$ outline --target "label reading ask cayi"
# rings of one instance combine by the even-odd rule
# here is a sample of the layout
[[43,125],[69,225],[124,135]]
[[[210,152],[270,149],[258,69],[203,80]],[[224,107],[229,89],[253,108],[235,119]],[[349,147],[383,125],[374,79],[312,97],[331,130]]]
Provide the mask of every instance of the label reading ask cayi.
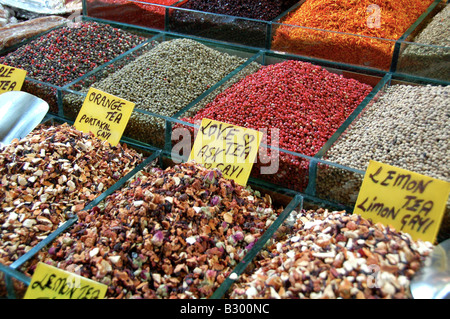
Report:
[[409,233],[413,239],[434,242],[440,227],[450,190],[450,183],[406,170],[374,161],[370,161],[353,211],[366,219],[370,219],[375,223],[380,222],[385,225],[390,225],[398,231]]
[[119,142],[125,129],[135,105],[135,103],[131,102],[91,87],[88,92],[81,109],[79,112],[74,124],[75,128],[83,132],[91,132],[100,139],[108,141],[112,146],[116,146]]
[[31,280],[25,295],[23,299],[103,299],[107,291],[107,286],[73,273],[62,270],[44,263],[40,262],[37,266]]
[[0,94],[5,93],[11,91],[20,91],[21,89],[27,73],[25,70],[0,64]]
[[192,149],[189,159],[202,164],[207,168],[219,168],[226,178],[235,180],[237,184],[245,186],[246,185],[254,162],[258,152],[260,142],[262,138],[262,133],[258,131],[208,119],[203,119]]

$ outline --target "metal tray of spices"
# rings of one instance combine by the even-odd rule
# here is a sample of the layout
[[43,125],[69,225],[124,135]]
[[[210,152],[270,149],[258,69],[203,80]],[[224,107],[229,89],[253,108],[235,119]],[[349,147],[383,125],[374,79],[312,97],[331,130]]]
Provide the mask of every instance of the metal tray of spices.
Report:
[[80,21],[69,23],[53,29],[24,42],[13,51],[5,51],[0,56],[0,63],[24,69],[28,72],[21,90],[37,96],[49,103],[49,112],[55,114],[60,112],[59,98],[63,87],[68,86],[86,73],[90,72],[107,62],[125,53],[134,47],[143,43],[156,34],[140,27],[101,23],[84,18]]
[[[21,293],[30,282],[30,278],[37,263],[44,262],[78,274],[108,285],[107,298],[192,298],[203,297],[220,298],[221,291],[225,291],[250,263],[264,245],[276,241],[278,231],[283,235],[295,220],[296,213],[302,209],[303,198],[291,190],[278,188],[276,192],[256,186],[242,187],[229,180],[222,179],[220,172],[207,170],[192,163],[180,163],[180,158],[169,158],[156,152],[125,177],[118,181],[77,214],[70,226],[55,232],[45,244],[34,250],[16,267],[6,267],[0,264],[0,271],[10,278],[23,283]],[[120,202],[124,204],[123,198],[130,202],[118,210],[122,211],[117,217],[107,218],[109,209]],[[79,243],[87,246],[83,257],[71,250]],[[143,211],[154,211],[159,213],[140,216],[136,222],[134,217],[141,207],[146,207]],[[177,219],[173,219],[177,211],[186,205],[190,208]],[[106,237],[118,240],[113,249],[107,247]],[[94,229],[86,216],[92,221],[97,220],[103,227]],[[94,239],[94,245],[88,245],[89,237],[98,235],[98,241]],[[119,224],[126,228],[127,234],[123,233]],[[93,262],[96,267],[85,266]],[[81,230],[86,236],[77,235]],[[102,250],[102,258],[96,255]],[[159,199],[166,200],[158,205]],[[144,227],[141,223],[148,219]],[[155,166],[155,158],[159,164]]]
[[[113,190],[115,184],[122,183],[157,157],[161,152],[145,149],[145,153],[150,154],[146,159],[139,148],[129,148],[123,144],[113,148],[90,135],[81,133],[68,124],[49,115],[37,128],[18,143],[14,143],[1,150],[1,157],[10,161],[10,173],[1,168],[2,191],[5,195],[0,216],[3,231],[0,240],[1,250],[0,261],[0,269],[5,275],[0,277],[0,297],[14,297],[16,291],[21,291],[29,281],[25,276],[14,276],[30,259],[76,222],[78,212],[93,207]],[[24,189],[20,194],[13,195],[17,188]],[[17,167],[22,173],[16,174],[13,167]],[[20,154],[27,152],[26,157]],[[18,175],[17,181],[13,178]],[[15,155],[14,160],[10,159]]]
[[[438,5],[441,0],[416,1],[416,5],[408,1],[401,5],[397,3],[398,11],[384,10],[384,6],[390,4],[384,3],[380,6],[364,1],[352,6],[348,12],[345,1],[340,1],[342,6],[336,6],[323,1],[314,1],[304,0],[299,3],[298,7],[287,13],[277,21],[272,23],[271,50],[285,52],[369,68],[374,68],[388,71],[395,65],[400,45],[399,41],[405,34],[409,34],[415,27],[415,22],[423,20],[432,9]],[[387,30],[399,30],[400,27],[402,34],[392,33]],[[386,24],[396,27],[386,28]],[[346,10],[344,13],[335,10]],[[410,15],[414,8],[414,15]]]
[[93,87],[136,103],[135,108],[124,132],[124,136],[160,148],[164,148],[166,143],[166,127],[171,118],[205,93],[209,92],[234,74],[237,69],[247,64],[249,59],[260,51],[253,49],[243,48],[211,41],[194,39],[164,33],[160,33],[148,43],[111,62],[106,64],[101,68],[80,78],[62,91],[63,117],[74,121],[89,88]]

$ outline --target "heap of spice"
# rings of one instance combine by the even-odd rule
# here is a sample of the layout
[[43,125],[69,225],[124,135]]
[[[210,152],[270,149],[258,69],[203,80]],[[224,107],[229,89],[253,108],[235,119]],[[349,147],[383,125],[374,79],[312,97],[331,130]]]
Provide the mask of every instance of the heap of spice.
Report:
[[183,9],[176,9],[171,12],[169,20],[169,29],[177,32],[187,34],[254,47],[261,47],[265,48],[267,44],[267,23],[264,21],[271,21],[281,14],[298,1],[296,0],[264,0],[260,1],[242,0],[209,1],[203,0],[189,0],[187,1],[182,1],[178,6]]
[[120,143],[115,147],[89,134],[83,133],[66,124],[57,126],[40,126],[23,139],[14,141],[0,150],[0,199],[1,203],[0,220],[0,264],[10,265],[82,209],[90,202],[130,171],[143,160],[142,155]]
[[[20,47],[16,50],[0,58],[0,63],[27,70],[27,77],[61,87],[79,78],[88,72],[113,59],[146,40],[146,38],[131,33],[108,25],[95,22],[81,22],[76,24],[56,29],[31,41],[27,44]],[[48,102],[50,106],[50,112],[57,113],[56,89],[29,81],[25,81],[23,90],[38,96]]]
[[[270,197],[236,184],[231,180],[224,179],[219,170],[209,170],[191,162],[170,167],[164,170],[157,168],[142,171],[123,188],[108,196],[98,207],[78,213],[78,221],[69,232],[56,239],[48,250],[41,251],[34,262],[41,261],[108,285],[107,298],[167,298],[176,299],[207,298],[215,291],[278,215],[281,211],[274,209]],[[26,272],[32,273],[35,266],[31,265]]]
[[441,11],[436,14],[426,26],[411,42],[405,44],[406,49],[400,53],[398,64],[397,71],[424,77],[436,78],[441,80],[450,81],[450,26],[450,5],[446,4]]
[[[191,39],[175,39],[158,44],[150,50],[127,64],[123,68],[92,84],[96,88],[136,103],[135,108],[144,110],[165,116],[171,117],[214,85],[243,63],[246,59],[230,54],[221,52]],[[124,135],[163,148],[165,141],[165,121],[160,118],[136,112],[133,112],[125,130]],[[76,95],[69,95],[64,103],[64,111],[70,118],[75,118],[82,104],[82,98]],[[88,88],[84,89],[83,93],[87,92]]]
[[[109,20],[158,29],[164,30],[166,8],[164,6],[169,6],[179,1],[177,0],[141,0],[138,2],[131,2],[127,0],[87,0],[86,5],[87,11],[90,17],[94,17]],[[153,4],[158,4],[163,6],[151,5]]]
[[178,5],[182,8],[207,12],[226,15],[242,17],[265,21],[269,21],[274,19],[299,1],[295,0],[263,0],[259,1],[247,0],[234,0],[218,1],[196,0],[189,0]]
[[233,299],[258,299],[262,298],[277,299],[331,299],[340,298],[367,299],[390,298],[400,299],[411,298],[409,287],[411,278],[422,266],[427,256],[431,253],[433,246],[430,242],[412,240],[409,234],[396,231],[379,223],[375,224],[356,214],[352,215],[342,211],[331,211],[319,209],[301,212],[290,234],[285,239],[274,243],[262,251],[255,262],[255,267],[251,272],[242,274],[230,291],[229,297]]
[[[191,117],[182,118],[187,122],[199,124],[202,119],[206,118],[254,129],[264,132],[264,143],[275,146],[288,151],[295,152],[309,156],[314,156],[370,92],[373,87],[331,72],[319,66],[300,61],[289,60],[280,63],[264,66],[258,71],[247,76],[218,95],[211,103]],[[260,149],[260,159],[262,154],[268,154],[272,161],[279,161],[279,168],[275,174],[265,175],[260,173],[261,166],[266,166],[267,159],[260,161],[254,165],[253,175],[298,190],[303,190],[307,182],[309,162],[299,157],[282,152],[278,155],[266,149]],[[278,131],[279,141],[275,135]]]
[[391,62],[395,43],[431,4],[434,0],[363,0],[359,1],[339,0],[307,0],[298,8],[281,20],[282,25],[277,28],[273,38],[272,49],[281,51],[310,56],[346,63],[385,69],[389,69]]

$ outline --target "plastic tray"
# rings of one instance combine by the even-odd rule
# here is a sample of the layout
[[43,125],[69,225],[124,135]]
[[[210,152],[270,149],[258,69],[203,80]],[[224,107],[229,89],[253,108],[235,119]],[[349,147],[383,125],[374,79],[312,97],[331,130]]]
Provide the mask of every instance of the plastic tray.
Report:
[[181,6],[188,1],[184,0],[176,4],[176,8],[171,9],[167,22],[166,31],[171,32],[206,38],[218,41],[222,41],[240,45],[269,49],[270,45],[271,22],[279,17],[275,15],[270,22],[262,20],[215,13],[188,9]]
[[[317,161],[310,173],[311,182],[308,190],[308,194],[347,207],[349,211],[353,211],[365,173],[363,170],[353,167],[332,162],[327,158],[327,153],[347,132],[358,119],[364,117],[365,113],[363,108],[350,122],[340,128],[333,138],[328,141],[317,157]],[[390,86],[398,84],[417,86],[436,85],[449,85],[443,82],[432,82],[415,77],[387,74],[379,84],[379,89],[365,108],[372,106],[386,91]],[[448,202],[447,207],[438,237],[438,241],[450,237],[450,202]]]
[[[261,143],[259,160],[253,167],[251,177],[271,184],[283,186],[299,192],[314,195],[313,193],[308,193],[307,190],[315,187],[310,185],[310,175],[313,171],[316,162],[320,155],[324,153],[331,142],[326,143],[317,153],[316,157],[313,157],[279,148],[271,141],[267,141],[268,144]],[[368,74],[360,73],[354,70],[337,68],[334,64],[323,64],[307,59],[292,55],[280,54],[265,52],[261,52],[255,56],[251,60],[261,65],[268,65],[289,60],[297,60],[314,63],[323,67],[329,71],[335,73],[340,74],[347,78],[357,79],[359,81],[368,84],[373,88],[371,93],[367,96],[331,138],[331,140],[335,140],[340,133],[372,100],[385,81],[382,74]],[[175,119],[170,121],[173,128],[186,128],[192,132],[200,126],[184,122],[183,118],[192,116],[216,96],[226,88],[219,87],[204,96],[199,101],[195,101],[183,111],[174,116]],[[169,152],[172,150],[179,153],[182,144],[178,144],[180,141],[175,134],[174,141],[170,140],[171,144],[166,145],[165,152]],[[282,159],[277,163],[264,158],[261,154],[269,154],[276,151]],[[298,161],[300,165],[293,165],[289,163],[292,161]],[[166,136],[166,142],[169,142],[169,136]],[[186,158],[189,154],[183,153]],[[193,134],[191,136],[193,144]]]

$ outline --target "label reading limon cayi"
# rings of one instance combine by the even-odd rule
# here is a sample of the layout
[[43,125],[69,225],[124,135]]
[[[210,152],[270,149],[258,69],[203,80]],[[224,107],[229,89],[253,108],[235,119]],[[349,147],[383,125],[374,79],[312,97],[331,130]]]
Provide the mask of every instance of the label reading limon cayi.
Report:
[[189,159],[202,164],[207,168],[216,168],[220,169],[225,178],[232,179],[238,184],[245,186],[247,182],[254,162],[256,158],[263,133],[252,129],[237,126],[209,119],[203,119],[192,149],[190,155]]
[[62,270],[44,263],[39,262],[32,277],[29,285],[25,294],[24,299],[102,299],[105,297],[107,290],[107,286],[76,274]]
[[27,71],[21,69],[0,64],[0,94],[5,93],[11,91],[20,91],[21,89],[27,73]]
[[390,225],[398,231],[406,232],[415,240],[429,241],[434,243],[441,224],[450,190],[450,183],[413,172],[371,160],[368,167],[353,211],[366,219],[370,219],[375,223],[380,222],[385,225]]
[[86,97],[75,121],[74,126],[77,130],[87,133],[87,132],[91,132],[100,139],[108,141],[112,146],[116,146],[119,142],[125,129],[135,105],[135,103],[131,102],[102,91],[91,87],[88,92]]

